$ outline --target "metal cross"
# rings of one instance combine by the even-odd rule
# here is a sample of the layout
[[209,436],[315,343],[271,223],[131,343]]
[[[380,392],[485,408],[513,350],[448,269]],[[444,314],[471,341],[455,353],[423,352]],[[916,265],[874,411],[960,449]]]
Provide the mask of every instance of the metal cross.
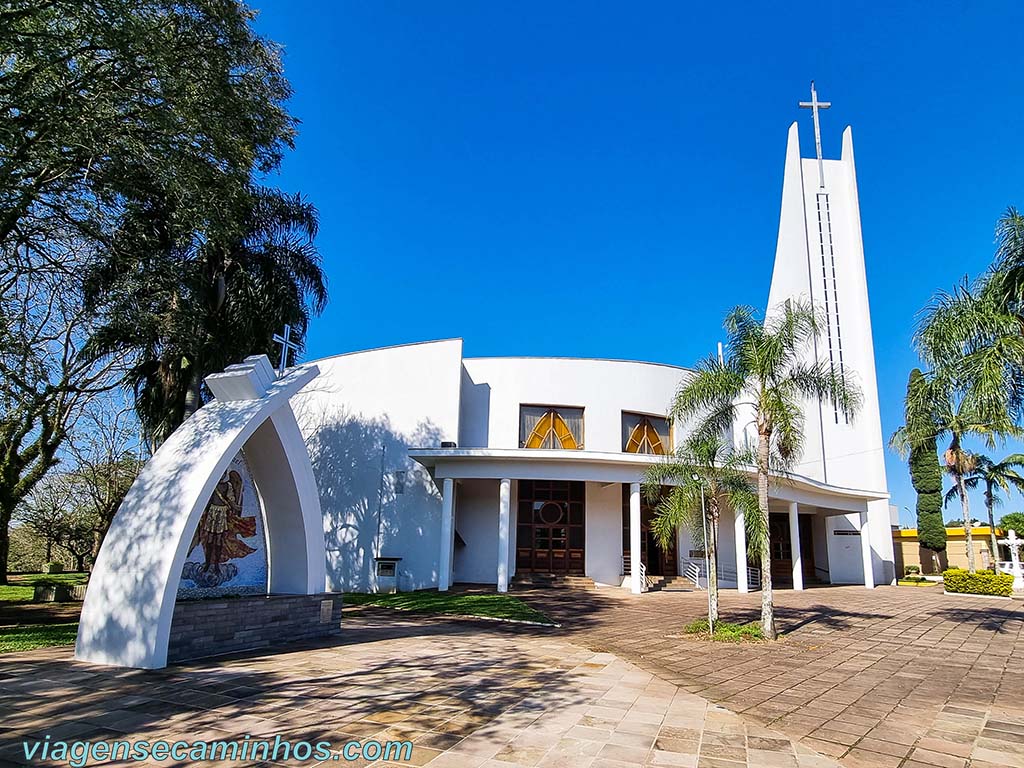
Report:
[[283,335],[274,334],[272,338],[274,342],[282,345],[281,355],[278,370],[278,375],[283,376],[286,369],[289,349],[297,352],[301,346],[291,340],[291,326],[285,323]]
[[812,110],[817,157],[819,170],[819,187],[824,190],[823,169],[823,164],[820,133],[819,114],[819,110],[831,108],[831,102],[819,102],[817,96],[814,81],[811,81],[811,102],[799,102],[799,108],[807,108]]

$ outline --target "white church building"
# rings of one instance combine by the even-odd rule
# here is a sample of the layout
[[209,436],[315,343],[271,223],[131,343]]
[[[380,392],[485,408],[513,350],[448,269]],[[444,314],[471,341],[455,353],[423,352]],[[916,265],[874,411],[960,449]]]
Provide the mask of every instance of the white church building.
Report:
[[[448,588],[455,583],[487,584],[503,592],[517,576],[551,575],[593,580],[594,584],[643,592],[650,581],[704,568],[702,547],[681,529],[672,545],[662,548],[648,529],[653,513],[639,489],[645,469],[673,451],[687,427],[666,418],[673,395],[689,370],[656,362],[538,357],[464,357],[462,339],[448,339],[345,354],[316,361],[320,374],[291,400],[311,457],[325,523],[328,589],[371,592],[382,587],[377,565],[395,568],[399,590]],[[827,402],[807,402],[804,453],[791,475],[772,483],[770,494],[771,572],[776,586],[802,589],[811,584],[888,584],[894,580],[893,549],[852,139],[847,127],[839,160],[814,158],[801,158],[796,123],[788,133],[779,233],[768,310],[793,297],[808,298],[826,321],[815,354],[858,379],[865,396],[861,412],[850,423]],[[725,512],[719,532],[722,586],[745,591],[758,588],[758,559],[746,551],[743,519]],[[733,438],[741,444],[751,424],[736,423]]]

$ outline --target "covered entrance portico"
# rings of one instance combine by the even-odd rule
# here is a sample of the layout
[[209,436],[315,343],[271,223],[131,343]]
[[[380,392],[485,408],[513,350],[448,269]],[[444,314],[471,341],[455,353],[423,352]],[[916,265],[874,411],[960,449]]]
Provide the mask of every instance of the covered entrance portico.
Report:
[[[410,455],[430,471],[442,495],[437,583],[440,590],[448,590],[453,582],[490,583],[503,593],[516,572],[590,577],[596,585],[627,587],[636,594],[645,591],[646,575],[676,576],[687,562],[703,561],[700,545],[681,533],[673,546],[663,548],[648,537],[653,510],[644,503],[640,480],[653,459],[649,456],[569,450],[461,449],[410,450]],[[773,582],[801,591],[809,583],[862,584],[869,588],[892,577],[879,565],[883,558],[873,554],[872,541],[886,543],[888,515],[881,519],[873,505],[889,506],[885,495],[832,487],[804,478],[791,476],[772,484],[770,507]],[[743,515],[723,514],[719,532],[720,584],[746,592],[751,588]],[[886,530],[871,531],[868,518],[878,518]]]

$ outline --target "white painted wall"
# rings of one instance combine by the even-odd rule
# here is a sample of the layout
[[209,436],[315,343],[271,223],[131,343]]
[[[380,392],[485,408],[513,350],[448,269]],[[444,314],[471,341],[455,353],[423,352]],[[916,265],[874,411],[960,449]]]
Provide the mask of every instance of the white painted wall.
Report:
[[459,582],[495,584],[496,580],[496,557],[498,538],[498,482],[491,480],[468,480],[458,483],[455,522],[455,528],[465,543],[465,547],[455,546],[454,581]]
[[587,482],[586,486],[585,573],[597,584],[620,586],[622,582],[622,485],[618,483],[606,484]]
[[468,358],[464,362],[466,374],[463,378],[462,425],[460,432],[460,447],[519,448],[519,405],[528,404],[579,407],[584,409],[584,448],[589,451],[622,452],[622,412],[627,411],[665,416],[675,391],[688,370],[673,366],[627,361],[561,358]]
[[[455,441],[458,436],[462,341],[457,339],[379,349],[327,358],[317,362],[322,374],[294,398],[294,407],[309,449],[320,492],[327,546],[328,580],[331,589],[363,591],[373,589],[379,511],[380,531],[379,554],[403,558],[399,566],[399,589],[436,587],[439,553],[440,495],[426,469],[406,456],[409,447],[440,447],[442,441]],[[406,471],[404,487],[396,487],[396,471]]]

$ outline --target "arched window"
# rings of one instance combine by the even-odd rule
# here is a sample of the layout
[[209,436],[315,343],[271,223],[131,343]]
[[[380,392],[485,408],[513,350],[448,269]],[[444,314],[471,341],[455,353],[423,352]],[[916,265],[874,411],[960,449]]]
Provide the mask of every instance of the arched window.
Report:
[[583,413],[582,409],[548,407],[542,406],[522,406],[521,411],[521,447],[535,449],[582,449]]
[[671,449],[671,434],[668,420],[662,418],[637,414],[623,413],[624,452],[641,454],[666,455]]

